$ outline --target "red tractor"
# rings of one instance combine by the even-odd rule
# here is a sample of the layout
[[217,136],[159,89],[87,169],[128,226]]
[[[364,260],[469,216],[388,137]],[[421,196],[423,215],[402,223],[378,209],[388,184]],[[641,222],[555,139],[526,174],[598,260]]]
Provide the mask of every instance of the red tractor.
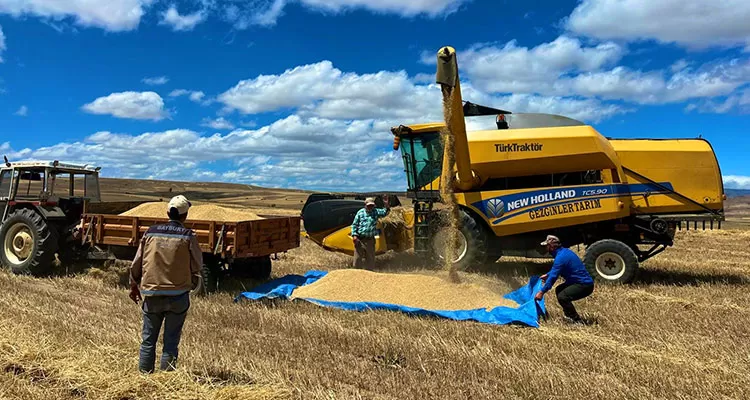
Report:
[[50,273],[56,258],[63,262],[67,261],[75,256],[75,247],[74,238],[88,202],[100,202],[99,167],[57,162],[28,161],[11,163],[5,158],[5,162],[0,169],[0,263],[18,274],[29,274],[38,275]]

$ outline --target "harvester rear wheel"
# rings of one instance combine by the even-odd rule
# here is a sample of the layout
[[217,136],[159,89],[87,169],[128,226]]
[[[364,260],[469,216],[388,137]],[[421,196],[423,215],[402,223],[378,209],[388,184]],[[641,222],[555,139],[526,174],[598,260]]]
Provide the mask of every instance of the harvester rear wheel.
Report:
[[[454,246],[452,265],[457,270],[464,271],[473,266],[487,262],[488,247],[488,241],[486,232],[473,217],[463,210],[459,210],[459,218],[458,225],[457,240]],[[445,262],[445,250],[448,246],[448,238],[451,228],[446,215],[441,215],[439,222],[435,225],[432,237],[432,250],[436,261],[443,263]]]
[[624,284],[632,282],[635,279],[639,266],[638,258],[634,251],[629,246],[622,242],[610,239],[605,239],[594,243],[587,248],[584,260],[587,269],[593,278],[600,282],[612,284]]
[[13,273],[21,275],[37,275],[49,273],[52,267],[58,247],[58,235],[56,230],[51,228],[40,214],[30,209],[18,209],[10,214],[0,229],[0,244],[2,248],[0,252],[0,263],[10,268]]

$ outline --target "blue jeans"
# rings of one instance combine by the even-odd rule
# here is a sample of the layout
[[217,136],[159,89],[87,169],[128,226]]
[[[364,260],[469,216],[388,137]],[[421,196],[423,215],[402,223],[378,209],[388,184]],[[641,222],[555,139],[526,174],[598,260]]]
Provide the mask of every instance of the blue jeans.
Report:
[[178,349],[182,331],[187,313],[190,306],[189,292],[178,296],[145,296],[142,303],[143,317],[142,342],[140,347],[139,370],[145,373],[152,373],[154,369],[157,342],[162,325],[164,325],[163,346],[160,367],[163,371],[175,369],[178,356]]

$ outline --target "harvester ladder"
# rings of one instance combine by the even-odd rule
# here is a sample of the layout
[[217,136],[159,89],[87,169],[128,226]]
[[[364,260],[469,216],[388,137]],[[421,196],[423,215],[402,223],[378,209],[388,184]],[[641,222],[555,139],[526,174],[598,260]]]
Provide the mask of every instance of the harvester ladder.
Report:
[[414,248],[415,254],[428,254],[431,252],[430,247],[430,221],[433,211],[433,202],[428,202],[416,201],[414,204],[415,218],[414,231]]

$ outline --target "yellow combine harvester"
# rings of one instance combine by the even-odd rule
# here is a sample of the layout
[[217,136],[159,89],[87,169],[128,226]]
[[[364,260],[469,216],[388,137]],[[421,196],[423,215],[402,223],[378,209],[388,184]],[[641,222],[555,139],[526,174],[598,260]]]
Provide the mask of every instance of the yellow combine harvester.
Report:
[[[441,203],[440,188],[444,153],[441,135],[448,127],[455,144],[454,193],[460,212],[459,245],[452,261],[462,268],[508,255],[543,258],[539,244],[547,234],[557,234],[567,246],[583,244],[586,248],[585,263],[597,280],[613,283],[631,282],[640,264],[672,245],[677,226],[682,223],[721,224],[725,197],[719,165],[711,145],[704,139],[607,139],[592,127],[569,118],[543,114],[515,114],[462,101],[455,51],[447,46],[439,51],[437,79],[450,106],[450,126],[440,123],[393,127],[394,147],[402,152],[408,184],[408,196],[413,199],[413,244],[415,252],[440,258],[448,227],[437,203]],[[306,228],[327,227],[307,232],[311,238],[330,250],[350,253],[349,223],[362,203],[324,197],[310,198],[303,213]],[[467,132],[464,117],[493,116],[496,129]],[[384,235],[378,241],[378,251],[401,250]]]

